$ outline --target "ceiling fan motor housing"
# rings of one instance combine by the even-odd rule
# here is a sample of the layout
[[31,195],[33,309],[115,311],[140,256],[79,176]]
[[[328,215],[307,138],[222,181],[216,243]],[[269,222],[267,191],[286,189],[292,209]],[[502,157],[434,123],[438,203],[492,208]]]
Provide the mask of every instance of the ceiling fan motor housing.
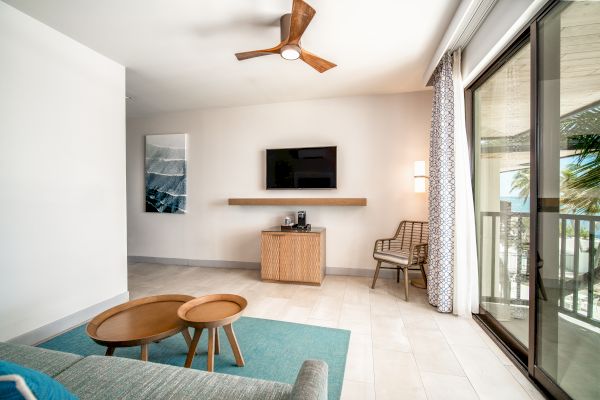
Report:
[[[301,48],[298,42],[298,45],[294,44],[286,44],[280,49],[280,53],[281,57],[287,60],[295,60],[299,58],[301,53]],[[286,42],[289,36],[290,30],[291,13],[283,14],[280,20],[280,34],[282,42]]]

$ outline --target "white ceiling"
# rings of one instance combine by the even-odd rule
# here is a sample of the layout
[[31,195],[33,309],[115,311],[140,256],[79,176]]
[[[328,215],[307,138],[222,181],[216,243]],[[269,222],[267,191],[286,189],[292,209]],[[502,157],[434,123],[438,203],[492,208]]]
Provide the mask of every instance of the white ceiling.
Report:
[[9,4],[127,67],[127,94],[134,99],[128,103],[128,116],[197,108],[256,104],[350,95],[406,92],[425,89],[421,78],[460,1],[452,0],[307,0],[318,11],[303,37],[302,44],[307,50],[337,64],[335,68],[321,75],[301,61],[287,61],[275,55],[238,62],[233,53],[270,47],[279,42],[279,16],[291,11],[291,0],[46,0],[3,0]]

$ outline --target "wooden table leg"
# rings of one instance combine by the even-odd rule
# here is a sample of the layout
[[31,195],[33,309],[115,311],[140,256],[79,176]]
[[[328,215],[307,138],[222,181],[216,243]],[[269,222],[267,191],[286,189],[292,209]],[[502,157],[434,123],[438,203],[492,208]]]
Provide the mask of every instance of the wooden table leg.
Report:
[[220,354],[220,344],[219,333],[218,328],[215,328],[215,354]]
[[188,352],[192,342],[192,338],[189,332],[188,328],[186,328],[181,332],[186,342],[188,348]]
[[142,344],[141,347],[141,355],[140,357],[142,361],[148,361],[148,344]]
[[115,348],[116,347],[107,347],[107,349],[105,355],[108,356],[112,356],[114,354]]
[[233,328],[232,324],[230,324],[223,327],[225,331],[232,349],[235,357],[237,366],[242,367],[245,365],[244,360],[237,341]]
[[194,336],[189,346],[188,353],[184,366],[186,368],[190,368],[194,357],[197,345],[200,339],[203,328],[196,328],[194,334]]
[[207,371],[209,372],[213,372],[214,370],[214,365],[215,343],[215,332],[216,328],[209,328],[208,345],[207,366]]
[[184,338],[189,350],[190,344],[191,346],[192,339],[190,334],[188,328],[186,328],[181,332]]

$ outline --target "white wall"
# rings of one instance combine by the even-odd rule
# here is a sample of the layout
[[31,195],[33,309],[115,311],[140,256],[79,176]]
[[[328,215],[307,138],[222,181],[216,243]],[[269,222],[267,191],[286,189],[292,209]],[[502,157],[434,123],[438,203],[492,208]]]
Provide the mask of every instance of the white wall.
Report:
[[[427,219],[426,195],[413,193],[413,161],[428,159],[428,144],[432,99],[431,91],[410,94],[331,99],[231,108],[209,109],[149,116],[129,119],[127,127],[128,243],[128,255],[199,260],[216,260],[258,262],[260,258],[260,229],[280,224],[284,215],[294,213],[299,209],[306,209],[309,223],[327,228],[327,266],[337,268],[358,268],[373,269],[372,248],[375,238],[391,236],[401,219]],[[184,215],[144,213],[144,135],[157,133],[188,133],[188,213]],[[265,191],[265,148],[320,146],[338,145],[338,190]],[[227,206],[227,198],[232,197],[368,197],[368,207],[267,207]]]
[[0,210],[0,341],[13,338],[74,314],[82,315],[80,311],[127,292],[126,247],[125,126],[125,72],[123,67],[102,56],[0,1]]

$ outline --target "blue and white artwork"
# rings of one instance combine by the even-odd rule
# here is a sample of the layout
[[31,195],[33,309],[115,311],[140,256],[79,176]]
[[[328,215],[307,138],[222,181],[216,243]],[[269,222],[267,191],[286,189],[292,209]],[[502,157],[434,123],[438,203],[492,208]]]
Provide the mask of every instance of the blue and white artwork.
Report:
[[146,135],[145,162],[145,194],[146,212],[171,213],[185,213],[187,196],[186,189],[186,174],[187,170],[186,151],[186,134],[160,134],[160,135]]

